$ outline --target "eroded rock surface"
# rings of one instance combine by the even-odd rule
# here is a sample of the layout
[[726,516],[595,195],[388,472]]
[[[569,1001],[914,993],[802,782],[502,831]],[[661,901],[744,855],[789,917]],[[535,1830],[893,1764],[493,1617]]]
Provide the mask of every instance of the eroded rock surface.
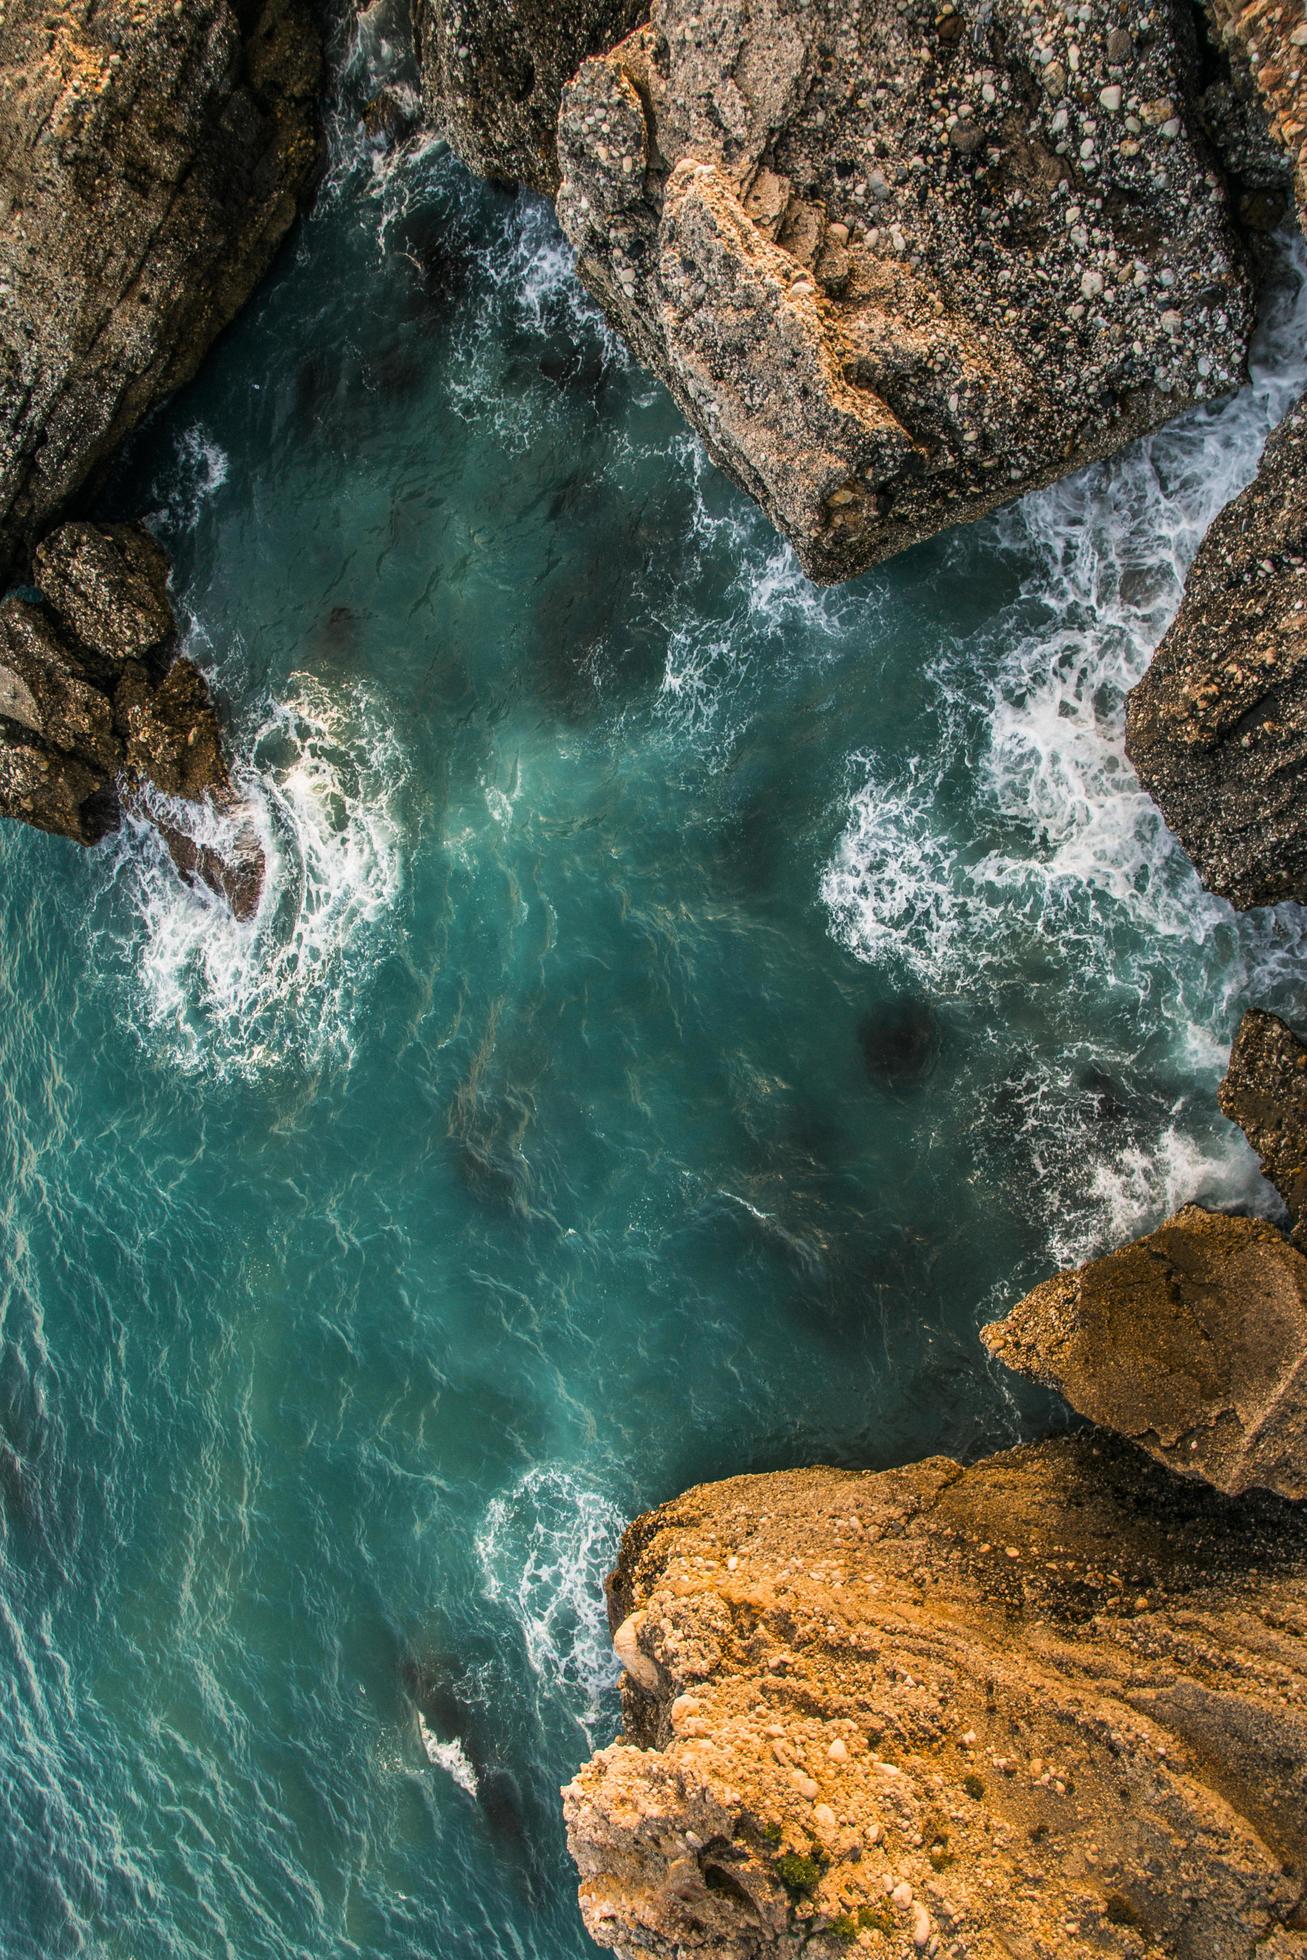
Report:
[[1169,1467],[1232,1494],[1263,1486],[1295,1499],[1307,1496],[1307,1259],[1268,1221],[1211,1213],[1191,1204],[1146,1236],[1037,1287],[1006,1318],[983,1329],[984,1344],[1007,1366],[1059,1391],[1079,1413],[1133,1441]]
[[[119,826],[125,808],[154,821],[184,877],[200,881],[227,899],[239,918],[253,916],[261,893],[265,869],[262,848],[240,813],[213,703],[203,677],[187,658],[178,658],[176,624],[167,591],[167,558],[151,537],[135,526],[63,525],[36,550],[33,566],[42,599],[14,594],[0,604],[0,813],[84,844],[94,844]],[[229,832],[221,845],[199,838],[177,805],[203,805]]]
[[562,89],[585,58],[606,49],[626,34],[647,10],[645,0],[570,0],[569,4],[544,5],[538,0],[417,0],[414,17],[419,39],[423,94],[433,120],[472,169],[491,179],[519,182],[552,196],[558,185],[556,123]]
[[1242,1960],[1302,1954],[1307,1830],[1307,1517],[1271,1497],[1231,1502],[1160,1471],[1110,1438],[1077,1437],[1003,1453],[966,1470],[943,1458],[880,1474],[811,1469],[704,1485],[635,1523],[626,1534],[609,1604],[624,1661],[624,1738],[593,1757],[563,1794],[587,1929],[622,1955],[750,1960],[785,1953],[946,1954],[976,1960],[1064,1960],[1073,1953],[1147,1960]]
[[1220,1090],[1220,1105],[1225,1115],[1240,1125],[1260,1159],[1263,1173],[1276,1188],[1289,1211],[1295,1240],[1301,1247],[1307,1239],[1307,1048],[1284,1022],[1264,1010],[1249,1010],[1242,1019]]
[[1270,439],[1256,480],[1215,520],[1195,557],[1179,612],[1146,673],[1128,698],[1127,749],[1131,761],[1209,888],[1241,907],[1307,899],[1307,798],[1302,794],[1307,753],[1307,403],[1301,403]]
[[204,351],[245,300],[287,228],[315,157],[314,110],[319,64],[318,38],[306,0],[185,0],[81,0],[54,8],[31,0],[5,0],[0,7],[0,577],[24,565],[33,539],[152,406],[193,373]]
[[1122,18],[1110,7],[1080,8],[1077,20],[1036,0],[882,6],[874,0],[655,0],[648,24],[583,68],[565,92],[559,127],[560,221],[579,250],[581,274],[644,360],[663,378],[714,454],[790,537],[812,576],[835,580],[1111,450],[1185,407],[1238,384],[1249,323],[1249,295],[1222,188],[1200,135],[1189,10],[1158,3]]

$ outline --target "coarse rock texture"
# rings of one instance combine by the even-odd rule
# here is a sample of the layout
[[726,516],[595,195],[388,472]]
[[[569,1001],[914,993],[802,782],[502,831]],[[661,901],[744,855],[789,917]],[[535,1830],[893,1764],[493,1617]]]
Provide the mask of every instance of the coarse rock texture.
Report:
[[1209,888],[1242,908],[1307,897],[1307,614],[1307,402],[1302,402],[1270,438],[1256,479],[1214,521],[1196,555],[1179,612],[1128,704],[1126,745],[1129,758]]
[[[1241,907],[1307,898],[1307,800],[1301,791],[1307,752],[1307,403],[1300,403],[1270,439],[1256,480],[1215,521],[1196,556],[1179,610],[1146,675],[1130,695],[1126,735],[1128,756],[1209,888]],[[1270,132],[1293,168],[1300,220],[1307,220],[1307,22],[1301,8],[1272,0],[1212,0],[1211,12],[1237,68],[1241,62],[1268,114]]]
[[1307,1258],[1266,1220],[1212,1213],[1192,1204],[1141,1239],[1037,1286],[1005,1319],[982,1330],[984,1344],[1006,1365],[1060,1392],[1079,1413],[1131,1440],[1172,1469],[1234,1495],[1261,1486],[1291,1498],[1307,1497]]
[[1307,21],[1300,0],[1207,0],[1209,16],[1235,67],[1242,70],[1264,102],[1271,139],[1283,153],[1291,167],[1299,212],[1307,211]]
[[702,1485],[629,1527],[609,1599],[624,1676],[624,1739],[596,1754],[563,1793],[583,1915],[592,1937],[627,1957],[753,1960],[784,1954],[952,1955],[973,1960],[1067,1960],[1070,1955],[1130,1956],[1130,1960],[1286,1960],[1307,1952],[1307,1515],[1266,1496],[1233,1503],[1161,1472],[1113,1439],[1080,1436],[1004,1452],[968,1469],[941,1457],[884,1474],[811,1469]]
[[[167,592],[167,558],[152,538],[138,527],[67,524],[52,534],[35,552],[34,574],[42,595],[39,601],[16,593],[0,603],[0,813],[90,846],[117,828],[126,809],[155,823],[183,876],[222,895],[242,919],[256,911],[266,869],[261,845],[241,816],[207,683],[188,658],[177,658],[177,627]],[[185,804],[206,804],[228,833],[222,843],[196,841],[186,821]]]
[[666,383],[715,456],[790,537],[811,576],[836,580],[1116,448],[1193,402],[1229,392],[1240,380],[1250,320],[1250,288],[1200,122],[1192,11],[1178,0],[1128,10],[1088,5],[1075,18],[1042,0],[903,0],[654,0],[650,21],[606,55],[585,64],[565,92],[559,126],[559,219],[578,250],[581,275],[643,359]]
[[1225,1115],[1240,1126],[1261,1160],[1262,1172],[1280,1194],[1291,1217],[1295,1242],[1307,1248],[1307,1048],[1283,1021],[1263,1010],[1249,1010],[1242,1018],[1218,1096]]
[[431,118],[470,167],[490,179],[520,182],[550,196],[558,189],[556,126],[561,92],[583,60],[606,49],[632,29],[647,11],[646,0],[565,0],[564,4],[541,4],[541,0],[415,0],[414,19],[418,34],[423,94]]
[[205,350],[246,299],[289,225],[314,160],[319,43],[306,0],[184,0],[75,0],[55,8],[35,0],[0,0],[0,576],[23,570],[34,539],[152,406],[193,373]]

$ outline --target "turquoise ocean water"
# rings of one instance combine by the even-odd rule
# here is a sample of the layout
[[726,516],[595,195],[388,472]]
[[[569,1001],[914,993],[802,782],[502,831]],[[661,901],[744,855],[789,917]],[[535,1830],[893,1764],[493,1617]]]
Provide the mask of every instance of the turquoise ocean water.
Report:
[[984,1364],[974,1330],[1039,1276],[1157,1221],[1178,1202],[1270,1203],[1213,1092],[1241,1005],[1293,1001],[1304,950],[1298,913],[1237,918],[1201,892],[1121,758],[1122,698],[1169,618],[1196,542],[1304,378],[1301,301],[1287,273],[1247,392],[1124,457],[836,591],[818,591],[588,306],[545,207],[473,182],[434,145],[382,164],[348,132],[392,54],[374,23],[345,64],[328,182],[269,283],[192,387],[140,438],[112,490],[169,544],[188,643],[219,689],[275,868],[263,912],[245,929],[178,885],[145,832],[88,855],[7,826],[0,838],[0,1204],[0,1949],[8,1959],[561,1959],[586,1953],[561,1840],[556,1788],[617,1723],[600,1588],[624,1518],[700,1478],[815,1460],[886,1466],[934,1450],[977,1454],[1062,1420]]

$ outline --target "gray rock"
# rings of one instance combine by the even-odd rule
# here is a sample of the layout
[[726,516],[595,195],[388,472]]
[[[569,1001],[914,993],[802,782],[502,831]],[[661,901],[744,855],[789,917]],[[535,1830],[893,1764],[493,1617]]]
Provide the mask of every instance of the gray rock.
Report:
[[556,119],[562,89],[584,59],[611,46],[635,25],[647,9],[643,0],[570,0],[570,4],[542,4],[540,0],[415,0],[414,18],[418,33],[424,99],[432,119],[471,168],[487,178],[518,182],[550,195],[557,189]]
[[1146,674],[1129,697],[1126,744],[1130,760],[1209,887],[1242,908],[1307,897],[1307,799],[1302,791],[1307,758],[1307,403],[1300,403],[1268,443],[1257,479],[1217,517],[1196,555],[1178,614]]
[[[943,16],[915,2],[891,9],[867,0],[654,0],[650,21],[605,55],[586,62],[564,93],[559,123],[559,219],[578,250],[581,275],[643,360],[661,376],[714,455],[787,533],[812,576],[835,580],[1115,448],[1194,401],[1226,393],[1239,382],[1250,318],[1249,289],[1221,190],[1198,130],[1190,30],[1169,5],[1155,10],[1129,68],[1141,131],[1129,144],[1098,146],[1102,89],[1120,85],[1108,52],[1114,8],[1082,8],[1076,27],[1026,0],[969,1]],[[826,241],[834,223],[848,230],[834,254]],[[1184,331],[1168,332],[1165,312],[1179,311]],[[1161,267],[1176,275],[1162,304]]]

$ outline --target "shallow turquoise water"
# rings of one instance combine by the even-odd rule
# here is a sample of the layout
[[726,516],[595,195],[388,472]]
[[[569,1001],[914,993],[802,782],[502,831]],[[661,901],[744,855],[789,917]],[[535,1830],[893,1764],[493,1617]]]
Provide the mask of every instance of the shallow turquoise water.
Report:
[[1058,1260],[1099,1249],[1188,1199],[1265,1203],[1249,1153],[1213,1106],[1223,1049],[1243,1001],[1285,999],[1302,956],[1296,912],[1237,921],[1200,892],[1120,760],[1121,696],[1165,624],[1196,541],[1303,377],[1284,296],[1252,391],[1115,463],[834,593],[817,591],[589,311],[544,209],[475,184],[433,150],[379,172],[348,150],[272,281],[191,390],[139,442],[113,493],[156,513],[193,646],[228,702],[245,778],[276,859],[271,893],[251,930],[180,890],[144,834],[89,855],[10,829],[0,839],[4,1270],[0,1338],[0,1951],[16,1956],[581,1956],[555,1791],[616,1720],[599,1589],[624,1517],[699,1478],[817,1459],[884,1465],[937,1449],[973,1454],[1061,1420],[984,1365],[974,1329]]

